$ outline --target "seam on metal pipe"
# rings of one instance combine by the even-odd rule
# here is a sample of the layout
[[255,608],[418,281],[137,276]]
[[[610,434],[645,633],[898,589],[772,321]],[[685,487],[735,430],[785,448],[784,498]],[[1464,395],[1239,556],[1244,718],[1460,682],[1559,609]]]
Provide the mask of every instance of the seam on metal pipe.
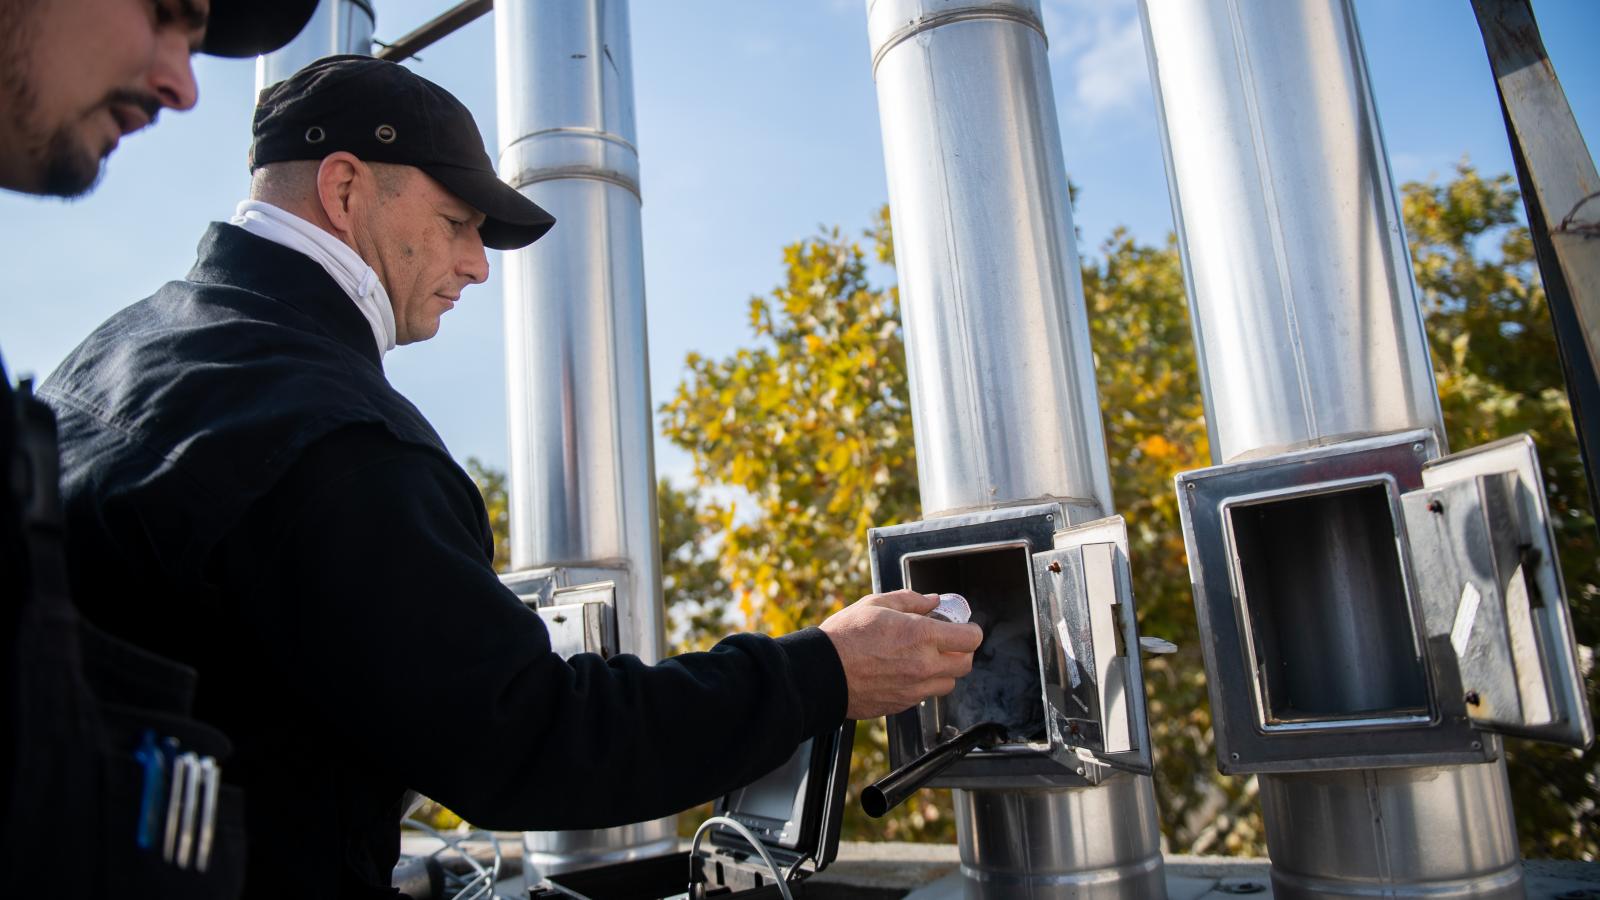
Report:
[[1037,872],[1033,873],[1001,872],[983,869],[979,865],[962,862],[959,868],[964,877],[972,881],[993,885],[1010,885],[1020,888],[1031,885],[1071,886],[1091,890],[1094,886],[1115,884],[1162,871],[1164,867],[1164,857],[1159,852],[1143,859],[1120,865],[1074,872]]
[[588,137],[620,146],[638,155],[638,148],[631,142],[614,132],[580,126],[557,126],[524,133],[501,149],[500,154],[502,158],[512,148],[538,137],[549,135],[566,135]]
[[518,190],[537,183],[555,180],[574,179],[582,179],[599,181],[625,188],[643,203],[639,182],[618,174],[613,170],[584,166],[565,166],[540,170],[537,174],[507,179],[507,183],[513,188]]
[[[1036,497],[1010,499],[1005,501],[971,506],[954,507],[925,512],[922,517],[924,521],[955,516],[999,510],[1014,507],[1046,503],[1059,503],[1067,508],[1068,518],[1068,525],[1075,525],[1103,517],[1099,501],[1092,497],[1085,498],[1060,495],[1047,494]],[[1075,518],[1071,515],[1075,510],[1087,513],[1083,518]]]
[[1393,865],[1389,853],[1391,840],[1388,831],[1388,824],[1384,818],[1382,798],[1376,772],[1371,770],[1362,772],[1363,790],[1367,805],[1368,820],[1373,824],[1369,835],[1373,843],[1374,860],[1376,864],[1377,874],[1381,884],[1392,884],[1394,879]]
[[1380,881],[1370,886],[1356,885],[1351,882],[1305,875],[1287,871],[1275,865],[1271,869],[1272,888],[1291,896],[1327,896],[1383,898],[1406,897],[1475,898],[1505,896],[1499,892],[1515,889],[1523,885],[1526,879],[1520,862],[1489,873],[1474,873],[1464,877],[1445,880]]
[[888,52],[910,37],[945,25],[963,21],[994,20],[1008,21],[1024,25],[1037,32],[1048,48],[1048,38],[1038,17],[1013,10],[993,9],[978,10],[968,9],[941,13],[917,19],[891,34],[873,54],[872,71],[875,79],[879,65]]

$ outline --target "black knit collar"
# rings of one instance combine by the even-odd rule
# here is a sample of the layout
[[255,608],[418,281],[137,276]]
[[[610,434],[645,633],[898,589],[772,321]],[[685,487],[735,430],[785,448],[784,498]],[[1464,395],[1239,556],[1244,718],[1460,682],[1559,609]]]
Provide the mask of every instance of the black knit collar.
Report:
[[304,254],[226,223],[213,221],[198,244],[196,262],[186,278],[192,282],[233,286],[281,302],[317,323],[330,336],[354,350],[381,370],[382,364],[371,327],[346,292],[320,264]]

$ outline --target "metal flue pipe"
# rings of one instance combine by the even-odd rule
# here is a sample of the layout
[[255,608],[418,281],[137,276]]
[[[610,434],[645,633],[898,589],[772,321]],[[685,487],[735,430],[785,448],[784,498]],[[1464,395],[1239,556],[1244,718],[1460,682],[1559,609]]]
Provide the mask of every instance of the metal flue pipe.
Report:
[[1044,499],[1064,499],[1097,517],[1111,512],[1110,484],[1069,198],[1037,0],[868,0],[869,32],[887,165],[905,331],[923,513],[930,516]]
[[[627,572],[617,585],[616,612],[619,649],[653,662],[665,651],[647,351],[638,155],[636,151],[628,12],[623,0],[501,0],[495,6],[500,177],[553,213],[559,223],[537,245],[504,255],[510,454],[509,476],[510,546],[513,567],[620,568]],[[674,818],[601,831],[528,834],[530,859],[545,872],[671,850],[676,840]]]
[[[1215,462],[1226,463],[1361,436],[1424,428],[1446,443],[1423,324],[1353,8],[1348,0],[1292,0],[1260,3],[1141,0]],[[1504,762],[1490,764],[1260,775],[1261,797],[1277,898],[1388,897],[1521,897],[1521,875]],[[1331,605],[1356,624],[1385,621],[1373,592],[1359,580],[1369,569],[1354,559],[1328,583],[1307,586],[1338,600]],[[1332,640],[1352,659],[1364,659],[1368,648],[1346,636],[1304,627],[1288,636],[1283,653],[1324,652]],[[1384,679],[1364,669],[1330,689],[1359,695]]]
[[1408,254],[1352,10],[1342,0],[1294,0],[1282,3],[1145,1],[1143,7],[1166,146],[1169,175],[1215,462],[1222,463],[1370,434],[1429,427],[1445,443],[1437,396]]
[[[884,143],[903,312],[923,511],[928,517],[1053,499],[1065,502],[1075,523],[1112,514],[1111,493],[1079,266],[1039,5],[1035,0],[868,0],[869,33]],[[1156,898],[1165,893],[1153,791],[1148,776],[1118,775],[1095,787],[956,790],[957,826],[968,897]]]
[[256,86],[259,90],[283,80],[313,61],[330,55],[349,54],[368,55],[372,53],[375,16],[372,0],[321,0],[309,21],[297,37],[278,51],[257,58]]

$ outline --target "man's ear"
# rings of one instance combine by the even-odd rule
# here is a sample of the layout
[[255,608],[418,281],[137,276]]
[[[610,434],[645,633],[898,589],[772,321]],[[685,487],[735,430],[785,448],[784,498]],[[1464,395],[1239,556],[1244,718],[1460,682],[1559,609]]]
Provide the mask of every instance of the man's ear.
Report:
[[372,178],[372,173],[362,161],[348,152],[338,151],[324,158],[318,167],[316,179],[317,196],[325,216],[339,236],[348,237],[355,229],[355,217],[362,202],[361,191]]

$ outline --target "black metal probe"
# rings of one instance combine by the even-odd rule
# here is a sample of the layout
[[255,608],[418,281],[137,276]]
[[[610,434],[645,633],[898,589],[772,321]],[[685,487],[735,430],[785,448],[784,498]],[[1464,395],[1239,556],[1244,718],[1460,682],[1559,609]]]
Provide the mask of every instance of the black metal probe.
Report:
[[890,773],[863,790],[861,797],[862,808],[871,817],[880,818],[924,785],[944,769],[973,750],[982,747],[987,749],[1002,743],[1006,737],[1006,728],[997,722],[984,722],[970,727],[947,741],[934,747],[901,768]]

